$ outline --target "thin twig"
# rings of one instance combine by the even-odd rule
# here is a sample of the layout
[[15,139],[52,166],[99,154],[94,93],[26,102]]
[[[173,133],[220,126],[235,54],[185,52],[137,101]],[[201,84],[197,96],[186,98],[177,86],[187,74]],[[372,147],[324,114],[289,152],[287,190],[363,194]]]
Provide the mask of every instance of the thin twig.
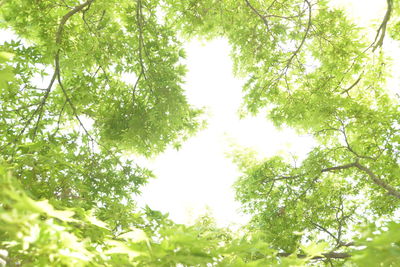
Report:
[[337,242],[339,242],[338,239],[339,241],[338,237],[337,237],[329,231],[329,230],[322,226],[316,223],[312,222],[310,223],[313,224],[313,225],[329,235],[330,236]]
[[349,87],[341,92],[341,94],[347,93],[348,95],[348,92],[356,86],[361,80],[364,73],[364,70],[359,76],[357,80]]
[[139,36],[139,56],[140,72],[138,76],[132,91],[132,100],[134,103],[135,99],[135,95],[137,87],[142,76],[147,80],[143,57],[142,53],[144,45],[143,34],[143,27],[142,20],[143,22],[142,4],[141,0],[137,0],[136,15],[137,22],[138,26]]

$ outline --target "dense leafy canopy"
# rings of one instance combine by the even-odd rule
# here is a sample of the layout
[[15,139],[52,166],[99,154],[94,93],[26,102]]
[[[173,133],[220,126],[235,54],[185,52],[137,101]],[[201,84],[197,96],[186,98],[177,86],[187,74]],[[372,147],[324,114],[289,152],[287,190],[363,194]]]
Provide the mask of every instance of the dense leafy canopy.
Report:
[[[344,12],[324,0],[251,1],[211,0],[138,0],[134,1],[76,0],[2,0],[0,4],[0,26],[3,31],[12,31],[15,38],[0,45],[0,187],[0,264],[10,266],[177,266],[302,266],[306,265],[357,266],[396,266],[400,260],[400,223],[398,218],[400,199],[400,112],[398,99],[393,93],[396,88],[388,88],[391,60],[384,52],[386,42],[400,39],[400,6],[397,0],[387,0],[387,12],[373,31],[377,33],[371,41],[366,37],[371,30],[360,28]],[[195,37],[207,38],[224,37],[231,43],[235,74],[246,78],[242,115],[264,113],[278,127],[290,127],[313,136],[318,143],[302,162],[280,156],[259,160],[253,152],[244,150],[235,152],[233,157],[243,174],[235,184],[238,199],[252,219],[240,234],[216,227],[211,217],[204,216],[191,226],[178,225],[156,210],[137,208],[134,197],[153,174],[121,156],[127,152],[150,156],[163,152],[169,145],[178,146],[202,127],[201,110],[192,107],[186,100],[182,86],[185,74],[183,40]]]

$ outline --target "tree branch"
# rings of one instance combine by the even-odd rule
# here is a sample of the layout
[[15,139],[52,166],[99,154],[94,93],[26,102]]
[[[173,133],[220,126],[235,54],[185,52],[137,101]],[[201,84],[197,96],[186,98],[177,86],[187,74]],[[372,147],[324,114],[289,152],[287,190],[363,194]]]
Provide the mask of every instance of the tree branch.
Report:
[[330,172],[340,170],[348,169],[354,167],[356,167],[355,162],[353,163],[347,164],[339,166],[331,167],[322,169],[321,172]]
[[261,14],[260,13],[254,6],[252,6],[248,0],[245,0],[247,6],[262,20],[266,26],[268,31],[270,31],[268,20]]
[[82,4],[77,6],[63,16],[59,24],[56,34],[56,40],[57,50],[55,56],[55,69],[53,75],[40,104],[36,110],[35,110],[30,118],[27,122],[26,125],[19,135],[20,136],[33,119],[35,115],[39,112],[39,116],[38,116],[34,130],[33,136],[33,140],[35,139],[39,126],[41,120],[43,115],[43,109],[46,103],[49,96],[51,90],[56,79],[59,74],[59,55],[61,50],[60,45],[62,40],[62,36],[64,28],[67,22],[73,15],[82,10],[87,6],[88,6],[95,0],[89,0]]
[[317,223],[311,222],[311,224],[318,228],[329,235],[330,236],[338,243],[340,242],[340,239],[337,237],[326,228],[318,224]]
[[[70,106],[76,119],[77,119],[80,125],[83,129],[84,131],[90,139],[92,141],[94,141],[94,138],[90,135],[88,131],[80,119],[78,115],[78,113],[72,101],[62,83],[61,78],[60,71],[58,71],[57,79],[61,89],[66,99],[66,100]],[[58,68],[59,70],[59,65]]]
[[307,26],[303,37],[300,44],[289,59],[284,69],[287,69],[290,65],[296,55],[299,53],[303,46],[306,40],[310,30],[310,28],[312,24],[312,10],[311,3],[307,0],[305,0],[308,6],[308,10],[309,10]]
[[[315,256],[311,258],[312,260],[329,259],[345,259],[350,257],[352,256],[348,253],[332,252],[328,253],[322,253],[321,256]],[[293,254],[291,253],[282,252],[277,254],[278,257],[287,257]],[[308,255],[304,254],[297,254],[297,257],[300,258],[305,258],[309,257]]]
[[341,92],[341,94],[347,93],[348,95],[348,92],[356,86],[361,80],[364,73],[364,70],[359,76],[357,80],[350,86],[346,89]]
[[391,195],[399,199],[400,199],[400,192],[393,187],[388,184],[383,180],[374,174],[368,167],[364,166],[357,162],[356,163],[355,161],[354,166],[368,174],[368,175],[372,180],[375,184],[387,190],[389,195]]
[[[73,111],[74,115],[85,132],[92,141],[93,139],[84,126],[79,117],[77,113],[76,109],[68,95],[63,85],[61,80],[60,65],[59,56],[61,49],[59,46],[57,50],[55,57],[55,69],[53,77],[54,79],[57,78],[58,82],[59,85],[62,90],[67,102],[68,102],[71,107]],[[91,5],[94,1],[95,0],[88,0],[88,1],[82,4],[75,7],[69,12],[63,16],[59,25],[56,35],[56,43],[58,47],[61,43],[64,27],[68,20],[75,14],[81,11],[86,7]]]
[[[387,0],[387,10],[384,17],[382,22],[380,26],[377,31],[377,33],[373,42],[370,47],[373,46],[373,51],[377,50],[375,49],[382,46],[383,44],[384,39],[388,22],[389,22],[392,11],[393,5],[393,0]],[[379,37],[379,41],[378,39]]]
[[141,0],[137,0],[136,13],[136,17],[138,26],[139,34],[139,56],[140,72],[137,78],[132,91],[132,100],[134,103],[135,99],[135,95],[137,87],[143,75],[145,79],[147,79],[146,74],[146,72],[143,59],[142,51],[144,46],[143,33],[143,26],[142,22],[143,18],[142,8],[142,4]]
[[[66,22],[75,14],[79,12],[85,8],[87,6],[88,6],[94,2],[94,0],[88,0],[88,1],[82,4],[75,7],[69,12],[63,16],[60,22],[56,35],[56,44],[60,44],[62,39],[62,35]],[[59,49],[58,47],[58,53],[59,51],[60,47]]]
[[357,159],[357,161],[356,162],[340,166],[338,166],[327,168],[322,169],[321,172],[328,172],[347,169],[354,167],[355,167],[364,172],[369,176],[374,183],[380,187],[385,188],[388,193],[388,194],[400,199],[400,191],[399,191],[393,187],[388,184],[383,180],[373,173],[372,170],[365,166],[360,164]]

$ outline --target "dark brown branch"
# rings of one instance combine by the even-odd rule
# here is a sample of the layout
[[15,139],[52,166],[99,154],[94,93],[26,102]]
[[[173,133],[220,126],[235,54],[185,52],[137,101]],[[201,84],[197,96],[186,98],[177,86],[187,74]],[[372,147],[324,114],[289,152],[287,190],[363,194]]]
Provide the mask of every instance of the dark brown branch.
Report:
[[330,172],[340,170],[348,169],[354,167],[356,167],[355,162],[353,163],[347,164],[339,166],[331,167],[322,169],[321,172]]
[[86,128],[80,119],[77,112],[76,108],[73,103],[67,92],[62,83],[61,78],[60,72],[58,72],[57,79],[61,89],[66,99],[66,100],[70,106],[76,119],[77,119],[80,125],[83,129],[84,131],[91,141],[95,141],[94,140],[91,136]]
[[274,178],[269,176],[270,177],[267,177],[260,182],[262,183],[266,183],[278,181],[282,180],[286,180],[295,179],[301,177],[301,175],[294,175],[290,176],[280,175],[282,176],[278,176]]
[[[286,60],[286,64],[283,68],[279,74],[277,74],[277,77],[270,80],[268,84],[274,84],[282,79],[282,77],[287,75],[287,71],[292,63],[294,59],[300,52],[305,43],[310,31],[312,24],[312,6],[309,0],[305,0],[303,1],[307,4],[308,14],[308,19],[307,24],[304,35],[303,36],[299,45],[292,53],[290,57]],[[261,19],[266,26],[268,31],[270,31],[269,26],[268,20],[266,18],[268,15],[267,16],[263,16],[254,6],[252,6],[248,0],[245,0],[246,5]],[[268,10],[273,6],[276,1],[273,1],[271,5],[269,6],[267,10]],[[302,16],[300,15],[296,16],[293,17],[295,18],[299,18]],[[269,15],[271,18],[273,15]],[[289,16],[285,18],[289,19]],[[305,12],[304,10],[303,13]]]
[[37,119],[35,127],[33,136],[33,140],[34,140],[39,126],[39,124],[43,115],[43,109],[46,103],[49,96],[51,90],[55,81],[57,73],[57,69],[55,69],[54,73],[44,95],[40,104],[33,114],[32,119],[28,121],[26,126],[28,126],[29,125],[31,120],[33,119],[37,112],[39,112],[39,115]]
[[52,134],[52,136],[56,136],[55,135],[58,131],[60,127],[62,116],[67,103],[69,102],[66,100],[63,105],[60,111],[58,116],[57,125],[55,130]]
[[252,11],[253,12],[263,21],[266,26],[268,30],[269,31],[270,31],[269,28],[269,24],[267,19],[261,14],[260,13],[254,6],[252,6],[248,0],[245,0],[246,4]]
[[322,169],[321,172],[328,172],[347,169],[354,167],[355,167],[364,172],[371,178],[374,183],[380,187],[385,188],[388,193],[388,194],[400,199],[400,191],[397,190],[393,187],[388,184],[383,180],[377,176],[372,172],[372,170],[365,166],[360,164],[357,159],[357,161],[356,162],[340,166],[338,166]]
[[289,59],[284,70],[288,68],[296,55],[299,53],[303,46],[308,36],[312,22],[312,10],[311,3],[307,0],[305,0],[308,6],[308,10],[309,10],[307,27],[304,35],[302,39],[300,44]]
[[[24,133],[38,112],[39,112],[39,116],[34,130],[33,141],[35,136],[38,128],[38,124],[42,115],[42,111],[43,107],[44,106],[49,95],[51,89],[56,77],[56,73],[54,73],[50,82],[50,83],[46,89],[46,90],[45,94],[40,102],[38,107],[33,111],[25,123],[23,127],[14,140],[15,141],[17,141]],[[0,148],[0,151],[4,149],[6,147],[16,142],[9,142]]]
[[274,78],[274,82],[278,81],[285,75],[286,77],[287,73],[287,72],[294,59],[298,54],[301,50],[304,45],[310,31],[310,30],[312,23],[312,8],[311,3],[307,0],[305,0],[305,4],[306,2],[308,6],[308,20],[306,29],[302,39],[299,45],[286,62],[286,64],[279,75],[275,80]]
[[53,75],[40,104],[36,110],[32,114],[32,115],[21,132],[18,137],[22,135],[26,129],[37,113],[39,113],[34,130],[33,136],[33,140],[35,139],[39,126],[41,120],[43,115],[43,109],[46,103],[49,96],[51,90],[56,79],[59,74],[59,69],[58,67],[59,63],[60,45],[62,40],[62,36],[65,25],[70,18],[75,14],[91,4],[95,0],[89,0],[82,4],[77,6],[63,16],[59,24],[56,34],[56,41],[57,49],[55,57],[55,69]]
[[364,166],[357,162],[356,163],[355,161],[354,166],[368,174],[368,175],[372,180],[375,184],[387,190],[389,195],[391,195],[399,199],[400,199],[400,192],[393,187],[388,184],[383,180],[374,174],[368,167]]
[[357,85],[361,80],[364,73],[363,71],[359,76],[357,80],[349,87],[341,92],[341,94],[347,93]]
[[88,0],[88,1],[82,4],[75,7],[69,12],[65,15],[63,16],[60,22],[56,35],[56,44],[60,44],[62,39],[62,35],[66,22],[75,14],[81,11],[86,7],[93,3],[95,1],[93,0]]
[[311,222],[311,224],[318,228],[322,231],[326,233],[330,236],[338,243],[340,242],[338,237],[337,237],[333,234],[327,229],[324,227],[318,224],[317,223]]
[[315,135],[319,135],[318,134],[330,131],[335,131],[339,132],[343,135],[346,145],[337,148],[344,148],[351,152],[352,153],[358,158],[368,159],[371,160],[376,161],[379,156],[375,157],[368,156],[362,155],[358,153],[352,148],[350,144],[349,139],[346,132],[346,126],[344,122],[338,117],[337,116],[337,120],[341,123],[341,128],[339,128],[329,127],[315,132]]
[[[312,260],[329,259],[345,259],[350,257],[352,256],[348,253],[332,252],[328,253],[322,253],[321,256],[315,256],[311,258]],[[290,253],[286,253],[284,252],[282,253],[278,253],[277,256],[280,257],[287,257],[293,254]],[[305,258],[309,257],[308,255],[304,254],[297,254],[297,257],[300,258]]]
[[[390,19],[391,14],[392,12],[393,4],[393,0],[387,0],[387,10],[384,17],[382,22],[380,26],[377,31],[377,33],[373,42],[371,45],[372,47],[373,45],[373,51],[377,50],[375,49],[382,46],[385,36],[387,25]],[[379,37],[379,41],[378,39]]]
[[271,185],[266,195],[267,196],[269,196],[271,193],[274,187],[275,183],[275,181],[272,181]]
[[351,241],[352,242],[348,242],[346,243],[342,242],[338,244],[337,248],[344,247],[350,247],[355,246],[355,243]]
[[142,22],[143,18],[142,8],[142,4],[141,0],[137,0],[136,15],[139,33],[139,50],[138,48],[139,56],[140,72],[138,76],[132,91],[132,100],[134,103],[135,97],[135,93],[138,85],[142,77],[142,76],[146,79],[147,79],[146,74],[146,72],[143,59],[143,49],[144,45],[143,34],[143,26]]
[[347,150],[348,150],[352,153],[358,158],[361,158],[368,159],[376,161],[378,159],[368,156],[361,155],[354,150],[351,146],[349,142],[349,140],[346,131],[346,126],[344,122],[339,118],[337,118],[339,122],[340,122],[342,126],[339,130],[343,135],[345,140]]
[[[265,18],[275,18],[284,19],[288,20],[301,17],[302,14],[295,15],[291,16],[287,16],[272,14],[268,14],[262,15],[253,5],[252,6],[248,0],[245,0],[247,6],[262,20],[269,30],[269,24],[267,19]],[[274,5],[276,1],[273,1],[267,9],[268,10],[270,10],[273,5]]]
[[[59,84],[67,101],[71,107],[75,116],[79,123],[82,127],[87,135],[88,135],[90,139],[92,139],[90,135],[84,126],[79,117],[77,113],[76,109],[68,95],[62,83],[61,79],[60,68],[60,64],[59,57],[61,49],[60,47],[59,46],[57,51],[55,57],[55,69],[53,77],[54,79],[57,78]],[[57,47],[61,44],[64,27],[68,20],[75,14],[81,11],[86,7],[90,6],[94,1],[95,0],[88,0],[88,1],[84,3],[73,8],[73,9],[63,16],[60,22],[56,35],[56,41]]]

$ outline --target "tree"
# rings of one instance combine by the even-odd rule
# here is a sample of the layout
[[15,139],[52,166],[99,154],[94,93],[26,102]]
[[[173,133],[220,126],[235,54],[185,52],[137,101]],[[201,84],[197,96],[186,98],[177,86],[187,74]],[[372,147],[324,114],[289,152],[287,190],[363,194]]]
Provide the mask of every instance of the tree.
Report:
[[[0,45],[0,149],[3,159],[1,170],[0,221],[1,258],[10,265],[37,266],[175,266],[179,264],[187,266],[249,266],[327,264],[335,265],[350,264],[357,266],[394,266],[400,259],[397,217],[400,196],[399,165],[399,118],[398,99],[390,95],[387,87],[391,61],[384,53],[384,41],[390,38],[399,40],[399,1],[387,0],[387,12],[378,26],[374,40],[365,38],[365,29],[361,29],[348,18],[343,10],[335,9],[325,0],[252,1],[179,0],[139,0],[135,1],[73,0],[49,1],[8,0],[0,2],[0,28],[14,31],[15,39]],[[132,197],[153,176],[151,172],[121,158],[122,154],[129,151],[147,156],[162,152],[169,145],[177,146],[202,127],[201,111],[190,106],[184,95],[182,84],[186,69],[179,60],[186,55],[181,45],[184,38],[202,37],[210,39],[218,36],[227,38],[231,44],[235,74],[246,77],[243,113],[254,114],[264,112],[277,127],[286,126],[314,136],[318,144],[301,163],[277,156],[257,162],[251,152],[239,151],[233,157],[244,174],[235,184],[238,199],[253,217],[242,236],[217,228],[209,217],[204,217],[192,226],[177,225],[160,213],[147,209],[139,211]]]

